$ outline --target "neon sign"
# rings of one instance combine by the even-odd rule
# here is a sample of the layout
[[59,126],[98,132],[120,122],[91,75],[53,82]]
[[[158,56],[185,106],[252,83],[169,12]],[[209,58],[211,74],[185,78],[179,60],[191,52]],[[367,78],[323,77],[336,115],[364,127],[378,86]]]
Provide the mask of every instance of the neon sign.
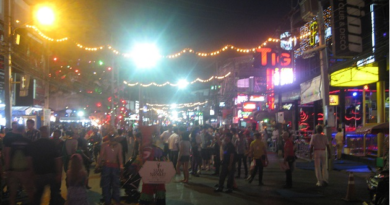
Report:
[[252,111],[256,109],[256,103],[252,102],[245,102],[243,105],[244,112],[245,111]]
[[238,95],[235,100],[235,105],[240,104],[244,102],[247,102],[248,100],[248,95]]
[[287,67],[291,66],[292,61],[290,53],[278,53],[272,52],[272,49],[270,48],[259,48],[258,47],[257,52],[261,54],[261,65],[264,66],[278,66]]
[[265,96],[257,95],[251,95],[249,101],[254,102],[264,102],[265,100]]
[[318,25],[316,21],[313,21],[310,25],[310,45],[313,46],[314,46],[316,42],[316,38],[318,30]]

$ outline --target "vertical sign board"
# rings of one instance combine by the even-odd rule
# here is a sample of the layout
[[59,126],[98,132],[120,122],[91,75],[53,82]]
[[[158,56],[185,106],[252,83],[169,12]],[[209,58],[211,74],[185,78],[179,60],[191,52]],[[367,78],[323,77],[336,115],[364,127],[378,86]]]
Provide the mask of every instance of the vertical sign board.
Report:
[[351,57],[371,48],[372,47],[371,38],[369,38],[371,35],[371,25],[370,2],[369,0],[332,0],[332,30],[333,52],[335,56],[340,56]]

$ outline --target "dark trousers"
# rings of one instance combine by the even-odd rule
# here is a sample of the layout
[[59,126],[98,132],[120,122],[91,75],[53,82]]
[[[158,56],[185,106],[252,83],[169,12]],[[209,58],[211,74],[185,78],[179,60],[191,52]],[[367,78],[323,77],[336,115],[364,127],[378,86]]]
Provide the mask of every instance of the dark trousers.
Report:
[[169,144],[168,143],[164,143],[164,148],[163,152],[164,150],[163,157],[168,157],[169,151]]
[[114,199],[118,204],[120,201],[120,168],[116,168],[103,166],[101,174],[101,180],[102,194],[106,204],[110,204],[112,199]]
[[290,168],[291,169],[289,169],[285,171],[286,175],[286,186],[290,186],[291,188],[292,184],[292,175],[294,163],[292,162],[288,162],[288,164]]
[[122,151],[122,153],[123,165],[125,165],[127,161],[126,154],[128,154],[124,151]]
[[222,189],[223,189],[225,179],[228,178],[227,181],[227,187],[228,189],[232,189],[233,188],[234,178],[235,169],[235,165],[233,164],[232,168],[229,172],[228,168],[228,164],[223,164],[222,167],[221,173],[219,177],[219,188]]
[[42,175],[36,175],[35,184],[34,182],[36,190],[34,196],[33,205],[40,205],[41,203],[41,199],[46,185],[50,185],[50,205],[60,205],[64,204],[65,200],[62,197],[60,193],[61,182],[57,182],[56,177],[55,179],[56,174],[46,174]]
[[220,172],[221,163],[220,156],[218,155],[214,155],[214,162],[215,170],[215,174],[219,174]]
[[169,157],[170,161],[173,163],[175,170],[176,168],[176,166],[178,158],[178,151],[170,151],[169,153]]
[[197,172],[198,167],[201,163],[202,162],[201,159],[200,153],[197,147],[193,147],[192,150],[192,161],[191,166],[193,175],[194,174],[198,173]]
[[237,176],[240,177],[241,171],[241,163],[243,163],[244,164],[245,176],[249,175],[248,174],[247,159],[246,155],[242,154],[238,154],[237,156],[238,168]]
[[259,170],[259,184],[262,183],[263,173],[263,166],[261,160],[262,159],[255,159],[256,163],[256,165],[253,171],[251,176],[251,180],[253,180],[258,170]]

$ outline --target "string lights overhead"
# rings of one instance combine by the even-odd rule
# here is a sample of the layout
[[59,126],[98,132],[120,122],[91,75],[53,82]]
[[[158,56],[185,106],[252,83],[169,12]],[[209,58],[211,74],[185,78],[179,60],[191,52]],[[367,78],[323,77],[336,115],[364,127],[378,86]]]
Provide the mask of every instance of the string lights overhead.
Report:
[[[143,87],[155,86],[160,87],[166,86],[168,85],[176,87],[177,86],[182,86],[182,83],[170,83],[169,81],[161,84],[158,84],[154,82],[146,84],[138,83],[140,82],[132,83],[128,83],[127,81],[123,81],[125,82],[123,83],[131,87],[139,85]],[[230,72],[222,76],[213,76],[208,79],[203,80],[203,79],[198,78],[189,83],[191,84],[195,84],[193,83],[200,82],[205,83],[210,81],[214,79],[214,78],[219,80],[227,77],[232,73]]]
[[175,109],[180,109],[185,108],[198,106],[206,104],[209,101],[206,101],[202,102],[189,103],[175,104],[154,104],[146,103],[147,106],[154,107],[159,107],[158,109],[162,110]]
[[[232,50],[237,52],[240,53],[247,53],[256,52],[256,49],[260,48],[263,46],[267,45],[267,42],[279,42],[279,39],[273,38],[269,38],[267,41],[263,42],[260,46],[252,48],[240,48],[233,45],[227,45],[217,50],[210,52],[197,52],[193,49],[189,48],[186,48],[179,52],[165,56],[161,56],[168,59],[173,59],[182,56],[183,54],[190,53],[200,57],[212,57],[220,54],[226,51]],[[77,45],[76,46],[87,51],[97,51],[105,49],[107,49],[111,51],[116,55],[120,54],[124,57],[128,58],[132,56],[128,53],[123,53],[119,51],[110,45],[104,46],[88,47],[76,42],[73,42]],[[60,38],[62,39],[57,39],[51,38],[47,36],[36,27],[31,25],[26,25],[27,28],[30,28],[34,30],[42,37],[47,40],[55,42],[62,42],[67,41],[70,39],[68,37]]]

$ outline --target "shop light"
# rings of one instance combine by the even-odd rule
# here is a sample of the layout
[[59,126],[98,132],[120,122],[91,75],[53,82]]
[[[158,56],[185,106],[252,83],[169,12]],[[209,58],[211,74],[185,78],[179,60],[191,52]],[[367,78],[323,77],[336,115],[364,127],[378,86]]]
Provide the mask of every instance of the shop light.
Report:
[[353,92],[352,96],[353,95],[355,98],[357,96],[357,92]]

